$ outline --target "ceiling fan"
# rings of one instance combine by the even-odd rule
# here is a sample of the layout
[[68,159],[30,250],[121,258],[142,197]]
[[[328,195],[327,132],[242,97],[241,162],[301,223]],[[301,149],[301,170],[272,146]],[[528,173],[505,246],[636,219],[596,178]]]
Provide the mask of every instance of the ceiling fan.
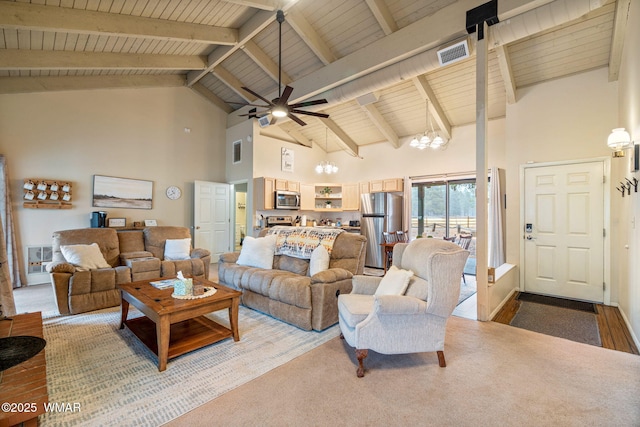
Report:
[[[269,125],[274,125],[279,118],[288,117],[300,125],[305,126],[305,122],[295,115],[300,114],[325,118],[329,118],[328,114],[306,111],[299,109],[304,107],[328,103],[327,99],[320,99],[292,104],[288,104],[287,102],[293,90],[291,86],[286,85],[282,91],[281,78],[282,70],[281,66],[282,46],[282,24],[284,21],[284,14],[282,10],[278,10],[276,16],[277,21],[279,24],[279,31],[278,86],[279,96],[271,101],[252,90],[247,87],[242,87],[243,90],[251,94],[267,104],[267,105],[240,103],[244,105],[267,109],[263,111],[258,111],[255,109],[246,114],[240,114],[240,116],[248,116],[249,118],[262,117],[270,113],[272,117]],[[228,103],[241,104],[235,102]]]

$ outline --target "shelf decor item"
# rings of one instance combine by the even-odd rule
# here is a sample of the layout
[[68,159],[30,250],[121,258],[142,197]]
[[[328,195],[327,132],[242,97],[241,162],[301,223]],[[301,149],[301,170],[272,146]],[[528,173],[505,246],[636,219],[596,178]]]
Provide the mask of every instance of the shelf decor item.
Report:
[[66,183],[66,190],[63,192],[57,191],[61,188],[57,180],[53,180],[38,178],[28,178],[24,180],[23,189],[23,207],[31,209],[72,209],[71,198],[71,183]]

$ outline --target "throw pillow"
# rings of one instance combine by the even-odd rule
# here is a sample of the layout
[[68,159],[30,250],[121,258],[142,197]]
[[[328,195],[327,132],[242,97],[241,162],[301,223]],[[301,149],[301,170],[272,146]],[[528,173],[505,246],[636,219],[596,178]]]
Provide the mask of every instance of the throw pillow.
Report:
[[93,243],[89,245],[82,244],[72,245],[61,245],[60,249],[67,262],[75,266],[78,271],[87,271],[92,269],[107,268],[111,268],[103,256],[97,243]]
[[277,235],[269,235],[261,238],[254,238],[250,236],[245,237],[237,263],[239,265],[247,266],[266,269],[272,269]]
[[185,238],[183,239],[167,239],[165,243],[164,256],[164,260],[186,260],[190,259],[191,242],[191,238]]
[[385,295],[403,295],[405,292],[411,278],[414,274],[413,271],[400,269],[392,265],[385,275],[382,279],[375,293],[376,296]]
[[320,244],[312,252],[309,265],[309,275],[312,276],[319,272],[327,270],[329,268],[330,256],[327,250],[324,245]]

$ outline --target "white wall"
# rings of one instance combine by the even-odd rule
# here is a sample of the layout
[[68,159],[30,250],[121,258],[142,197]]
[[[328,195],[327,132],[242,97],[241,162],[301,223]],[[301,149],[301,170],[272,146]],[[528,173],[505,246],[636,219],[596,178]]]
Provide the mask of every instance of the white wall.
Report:
[[[629,323],[637,343],[640,337],[640,262],[640,223],[640,194],[632,191],[632,196],[623,198],[616,195],[612,201],[612,209],[623,213],[620,218],[618,237],[616,246],[612,251],[618,255],[614,257],[615,264],[612,268],[619,272],[618,280],[619,284],[619,306],[620,310]],[[631,0],[619,80],[619,107],[620,111],[619,120],[616,125],[626,127],[635,143],[640,145],[640,82],[638,78],[638,70],[640,70],[640,2]],[[612,167],[612,175],[615,175],[616,181],[635,178],[640,180],[640,173],[630,173],[630,156],[626,156],[624,161],[615,162]]]
[[[106,209],[109,217],[125,217],[128,224],[146,219],[156,219],[159,225],[192,226],[193,180],[224,181],[224,148],[226,114],[187,88],[159,88],[78,91],[6,95],[0,95],[0,152],[6,156],[10,175],[13,205],[21,248],[31,245],[50,244],[52,232],[57,230],[89,227],[89,212],[102,209],[91,207],[93,174],[148,180],[153,181],[153,210],[125,209]],[[24,209],[21,198],[23,179],[31,177],[73,182],[73,208],[68,210]],[[178,185],[184,192],[178,201],[171,201],[164,196],[168,185]],[[183,132],[185,127],[190,128],[190,133]]]

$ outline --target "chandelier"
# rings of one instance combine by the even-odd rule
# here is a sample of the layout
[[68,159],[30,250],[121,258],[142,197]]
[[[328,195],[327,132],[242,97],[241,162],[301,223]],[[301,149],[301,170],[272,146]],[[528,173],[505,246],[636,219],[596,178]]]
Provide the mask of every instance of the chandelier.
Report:
[[427,98],[426,109],[426,129],[424,133],[420,135],[415,136],[410,142],[410,146],[417,149],[422,150],[428,147],[435,149],[440,149],[445,147],[448,141],[441,136],[433,128],[429,110],[429,103]]
[[[315,172],[319,174],[323,173],[328,174],[337,173],[339,169],[335,163],[326,160],[318,163],[315,167]],[[328,145],[327,132],[327,128],[325,128],[325,150],[328,154]]]

